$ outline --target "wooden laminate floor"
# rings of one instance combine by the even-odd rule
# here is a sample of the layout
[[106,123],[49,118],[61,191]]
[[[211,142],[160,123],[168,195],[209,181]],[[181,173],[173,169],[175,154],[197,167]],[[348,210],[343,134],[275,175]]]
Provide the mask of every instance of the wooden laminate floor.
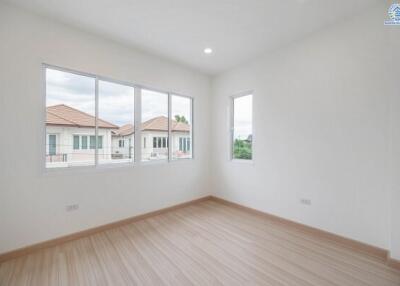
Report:
[[8,261],[0,265],[0,285],[75,285],[221,285],[314,285],[318,286],[331,285],[369,285],[373,286],[400,285],[400,272],[390,268],[377,258],[362,254],[342,246],[272,221],[267,218],[253,214],[213,201],[205,201],[199,203],[77,240],[55,247],[39,251],[27,256]]

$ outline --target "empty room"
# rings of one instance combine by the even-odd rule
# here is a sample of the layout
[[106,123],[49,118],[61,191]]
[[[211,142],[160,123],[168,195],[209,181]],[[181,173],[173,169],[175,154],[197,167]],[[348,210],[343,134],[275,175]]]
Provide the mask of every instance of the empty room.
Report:
[[141,0],[0,0],[0,176],[0,286],[70,286],[181,285],[400,286],[400,2],[393,0]]

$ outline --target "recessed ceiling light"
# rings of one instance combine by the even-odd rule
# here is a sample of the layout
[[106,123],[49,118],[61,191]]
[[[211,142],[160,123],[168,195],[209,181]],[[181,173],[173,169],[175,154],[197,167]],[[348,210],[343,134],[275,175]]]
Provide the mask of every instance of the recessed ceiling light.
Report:
[[204,51],[205,54],[210,54],[214,51],[210,48],[205,48]]

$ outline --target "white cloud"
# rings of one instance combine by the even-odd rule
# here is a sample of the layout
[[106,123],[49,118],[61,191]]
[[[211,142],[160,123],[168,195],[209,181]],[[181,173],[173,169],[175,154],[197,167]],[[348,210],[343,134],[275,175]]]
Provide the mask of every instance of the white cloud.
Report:
[[[95,114],[95,80],[92,78],[51,69],[47,69],[46,76],[46,90],[47,94],[46,101],[46,105],[50,106],[58,104],[64,104],[93,115]],[[99,118],[120,126],[128,123],[133,124],[134,120],[134,88],[129,86],[103,81],[99,81]],[[147,90],[142,90],[142,120],[143,122],[158,116],[168,116],[168,94]],[[187,120],[191,121],[191,111],[190,106],[191,102],[189,98],[172,95],[172,118],[176,115],[184,116]]]
[[239,97],[234,100],[234,138],[246,139],[250,135],[252,134],[252,94],[247,96]]

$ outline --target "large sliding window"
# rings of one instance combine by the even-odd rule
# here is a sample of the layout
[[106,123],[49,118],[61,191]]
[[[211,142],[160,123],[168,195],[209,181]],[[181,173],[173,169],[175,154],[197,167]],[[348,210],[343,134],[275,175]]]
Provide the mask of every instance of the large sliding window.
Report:
[[[165,93],[108,80],[97,76],[46,66],[45,70],[46,78],[46,168],[60,168],[80,166],[92,166],[110,164],[131,164],[136,161],[166,161],[184,158],[192,158],[193,151],[192,128],[192,98]],[[135,107],[136,99],[138,106]]]
[[239,160],[253,160],[253,129],[252,122],[253,114],[252,98],[253,98],[252,94],[247,94],[242,96],[232,97],[231,130],[232,134],[231,139],[231,144],[232,148],[231,153],[231,158]]

